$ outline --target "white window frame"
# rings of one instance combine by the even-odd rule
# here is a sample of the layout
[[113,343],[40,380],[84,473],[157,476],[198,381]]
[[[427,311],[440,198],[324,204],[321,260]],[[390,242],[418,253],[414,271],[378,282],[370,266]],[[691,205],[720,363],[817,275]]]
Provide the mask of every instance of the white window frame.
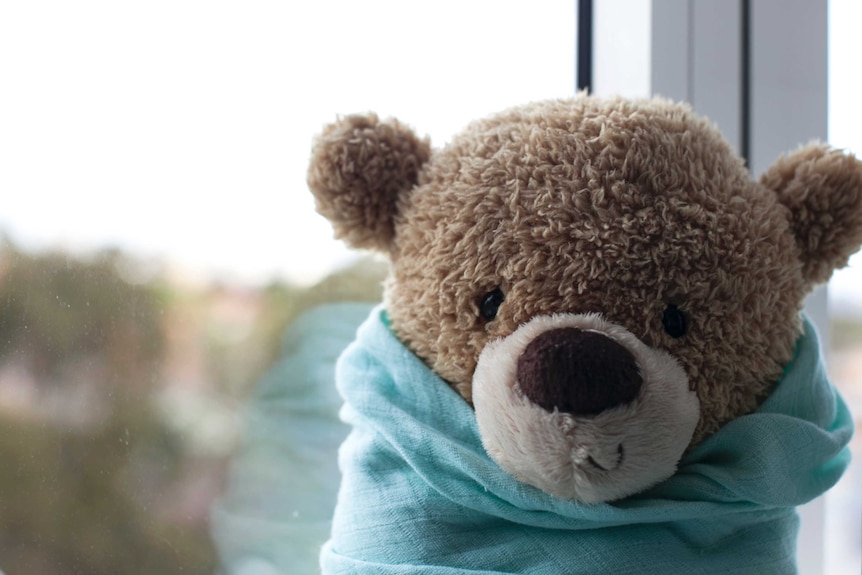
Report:
[[[613,2],[592,2],[592,92],[598,95],[617,94],[633,98],[659,95],[689,102],[695,110],[714,121],[737,150],[746,158],[754,177],[760,176],[779,155],[809,141],[827,139],[827,84],[828,0],[617,0]],[[825,548],[825,505],[823,496],[800,509],[801,525],[798,543],[798,566],[801,575],[823,575]],[[807,298],[806,311],[819,330],[824,351],[829,348],[829,319],[825,286]]]

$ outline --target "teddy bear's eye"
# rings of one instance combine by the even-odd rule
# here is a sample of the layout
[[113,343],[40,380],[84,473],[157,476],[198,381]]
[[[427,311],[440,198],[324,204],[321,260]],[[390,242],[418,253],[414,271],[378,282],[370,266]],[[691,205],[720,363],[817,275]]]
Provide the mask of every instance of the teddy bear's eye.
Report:
[[676,339],[684,336],[687,330],[687,321],[683,312],[673,304],[669,304],[663,312],[662,323],[667,334]]
[[480,302],[480,315],[487,321],[491,321],[496,317],[499,307],[504,302],[505,297],[501,289],[498,287],[483,296]]

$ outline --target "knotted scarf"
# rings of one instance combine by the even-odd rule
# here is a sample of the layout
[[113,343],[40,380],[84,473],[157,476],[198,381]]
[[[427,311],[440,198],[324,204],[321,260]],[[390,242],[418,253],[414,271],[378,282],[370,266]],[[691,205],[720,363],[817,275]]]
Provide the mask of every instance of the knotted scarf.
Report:
[[484,452],[473,413],[469,405],[397,340],[387,325],[385,311],[378,306],[360,328],[356,339],[340,357],[336,371],[337,388],[346,402],[340,415],[353,429],[338,453],[342,478],[330,539],[322,550],[321,563],[324,574],[543,574],[702,574],[731,573],[794,574],[798,518],[795,507],[815,498],[835,484],[849,462],[848,442],[853,431],[850,413],[826,377],[814,328],[807,320],[794,359],[772,394],[756,412],[732,421],[685,456],[674,476],[646,492],[616,502],[588,505],[556,498],[519,482],[500,469]]

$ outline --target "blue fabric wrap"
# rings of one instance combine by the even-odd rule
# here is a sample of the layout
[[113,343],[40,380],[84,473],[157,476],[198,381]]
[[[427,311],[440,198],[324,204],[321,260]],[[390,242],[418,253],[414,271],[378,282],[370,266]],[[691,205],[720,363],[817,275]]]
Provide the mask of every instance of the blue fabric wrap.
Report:
[[359,330],[357,338],[339,359],[336,371],[337,388],[346,402],[340,416],[353,427],[338,456],[343,476],[330,539],[320,553],[324,574],[584,574],[636,574],[796,573],[795,556],[798,517],[794,508],[822,494],[837,481],[849,463],[848,442],[852,434],[852,421],[847,408],[826,377],[814,328],[807,320],[793,361],[772,394],[755,413],[734,420],[687,454],[673,477],[642,494],[608,504],[587,505],[558,499],[519,482],[498,467],[483,451],[473,411],[461,398],[396,339],[387,327],[384,310],[377,307]]
[[335,366],[337,358],[355,337],[356,330],[372,309],[371,304],[341,303],[314,308],[293,322],[285,335],[279,359],[257,385],[243,412],[244,431],[242,443],[231,463],[228,487],[212,508],[211,519],[212,533],[219,558],[218,573],[266,575],[280,573],[301,575],[319,572],[319,549],[329,535],[339,481],[336,457],[338,447],[349,433],[349,427],[338,420],[338,412],[343,403],[335,389]]

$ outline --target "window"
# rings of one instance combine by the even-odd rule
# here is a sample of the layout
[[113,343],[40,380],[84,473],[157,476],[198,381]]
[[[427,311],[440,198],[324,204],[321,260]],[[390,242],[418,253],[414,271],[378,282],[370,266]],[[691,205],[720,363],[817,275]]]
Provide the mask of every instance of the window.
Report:
[[[379,297],[380,266],[344,249],[315,211],[304,180],[311,138],[337,114],[372,110],[404,120],[438,145],[472,119],[527,100],[571,95],[575,87],[576,2],[452,1],[225,2],[158,0],[143,2],[33,0],[0,5],[0,437],[0,569],[12,573],[191,573],[213,571],[220,561],[209,530],[213,501],[222,493],[254,388],[277,355],[282,329],[304,308],[325,299]],[[752,86],[743,87],[742,16],[745,5],[752,11],[750,48],[757,58],[781,59],[784,54],[762,49],[783,39],[769,21],[813,28],[790,41],[809,47],[807,63],[789,62],[817,76],[807,104],[783,97],[815,126],[778,151],[815,136],[862,153],[858,66],[860,9],[853,0],[833,0],[827,1],[741,0],[620,0],[594,3],[593,88],[600,93],[663,94],[688,101],[714,118],[757,171],[774,156],[755,110],[746,118],[737,95],[749,88],[761,98],[770,90],[763,60],[749,60]],[[804,574],[859,573],[862,462],[858,460],[829,498],[807,510],[801,564]],[[830,290],[831,374],[858,414],[862,412],[862,256],[856,255],[848,269],[835,274]],[[817,62],[826,58],[828,38],[829,81]],[[826,311],[823,294],[812,305]]]
[[441,1],[421,6],[404,2],[259,2],[156,1],[138,4],[91,0],[73,3],[39,0],[0,6],[0,191],[0,230],[5,236],[0,260],[0,458],[0,568],[9,573],[197,573],[213,569],[217,559],[209,533],[210,506],[226,480],[226,468],[238,438],[245,399],[274,356],[283,326],[315,298],[376,297],[380,268],[349,267],[355,256],[332,239],[329,224],[316,215],[304,180],[312,136],[338,114],[372,110],[404,120],[439,144],[474,117],[532,99],[569,95],[574,91],[574,4],[549,1],[523,3]]
[[[711,118],[746,158],[754,174],[760,174],[781,153],[814,138],[859,152],[862,147],[862,116],[855,104],[862,89],[850,59],[862,49],[852,27],[862,15],[854,2],[846,0],[784,2],[777,0],[724,1],[714,0],[628,0],[616,3],[594,3],[594,87],[601,93],[623,92],[634,96],[654,93],[691,102],[695,109]],[[859,573],[861,560],[859,550],[862,510],[858,487],[860,468],[857,460],[832,492],[802,509],[802,531],[799,541],[799,563],[801,574]],[[862,297],[861,255],[855,255],[847,269],[836,272],[831,283],[829,307],[825,289],[818,290],[808,301],[807,312],[817,321],[829,360],[830,374],[855,413],[860,411],[858,376],[862,358],[860,332]],[[858,438],[850,448],[859,449]]]

